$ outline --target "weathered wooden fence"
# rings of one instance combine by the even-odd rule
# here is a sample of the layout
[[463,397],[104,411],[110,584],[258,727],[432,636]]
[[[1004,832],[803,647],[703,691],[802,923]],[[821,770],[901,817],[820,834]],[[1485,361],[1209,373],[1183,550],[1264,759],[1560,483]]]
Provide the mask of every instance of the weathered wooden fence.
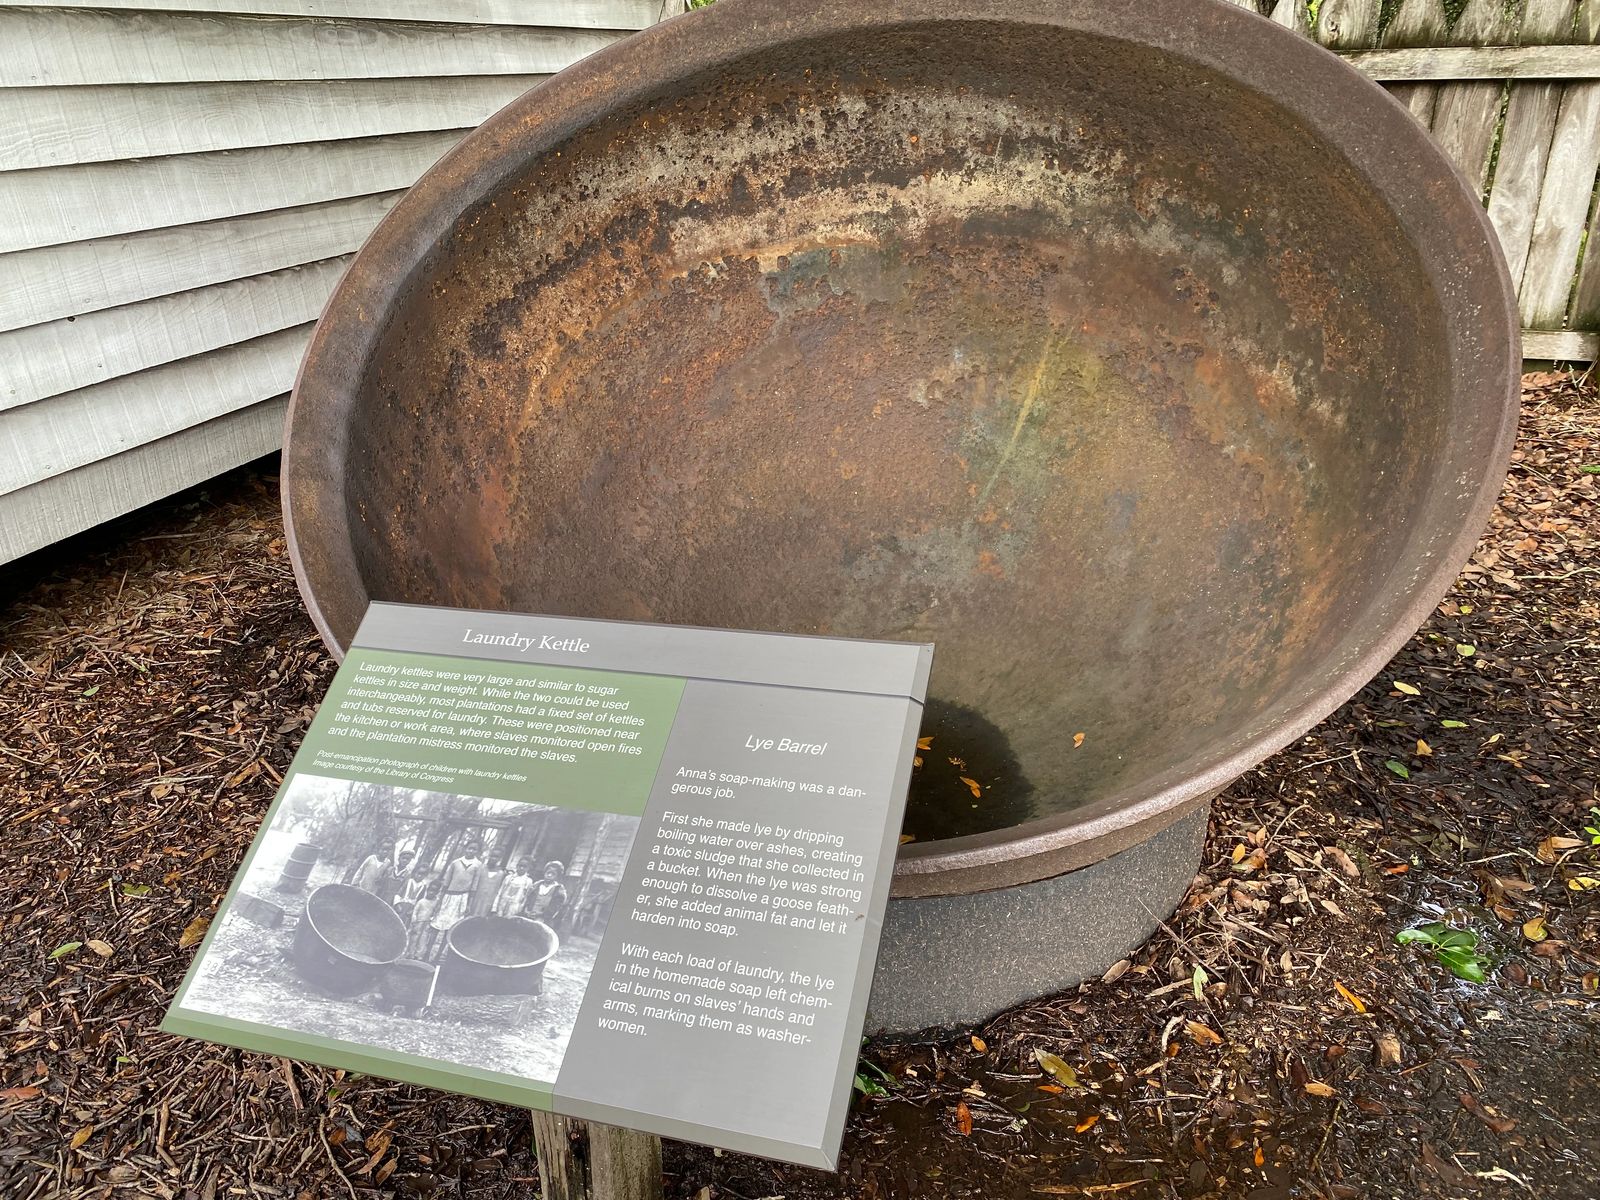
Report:
[[1595,194],[1600,151],[1600,0],[1404,0],[1233,0],[1320,42],[1385,86],[1425,125],[1478,189],[1499,234],[1519,296],[1526,358],[1593,361],[1600,352],[1600,243],[1587,237],[1595,228]]

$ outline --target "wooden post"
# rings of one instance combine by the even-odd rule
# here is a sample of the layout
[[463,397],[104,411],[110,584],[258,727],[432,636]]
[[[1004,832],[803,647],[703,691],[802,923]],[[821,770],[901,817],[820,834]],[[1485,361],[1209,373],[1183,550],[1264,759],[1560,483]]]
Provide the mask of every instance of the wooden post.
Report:
[[541,1189],[541,1200],[661,1200],[663,1195],[661,1145],[658,1137],[608,1125],[581,1121],[535,1110],[532,1115]]

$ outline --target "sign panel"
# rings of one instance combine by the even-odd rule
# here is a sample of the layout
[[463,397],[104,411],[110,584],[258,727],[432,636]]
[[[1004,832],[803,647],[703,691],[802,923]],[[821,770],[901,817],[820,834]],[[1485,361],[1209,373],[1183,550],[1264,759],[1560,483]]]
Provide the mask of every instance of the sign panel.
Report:
[[931,662],[931,646],[373,604],[163,1025],[173,1032],[812,1165],[833,1167],[842,1134]]

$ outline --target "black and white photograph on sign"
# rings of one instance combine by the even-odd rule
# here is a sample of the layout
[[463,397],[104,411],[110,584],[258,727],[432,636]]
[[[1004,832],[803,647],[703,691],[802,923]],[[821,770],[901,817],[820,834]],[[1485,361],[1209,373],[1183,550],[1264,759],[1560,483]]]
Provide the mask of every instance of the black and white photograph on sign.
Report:
[[378,785],[300,774],[294,777],[204,955],[184,1000],[185,1008],[539,1081],[553,1081],[564,1056],[638,823],[637,817]]

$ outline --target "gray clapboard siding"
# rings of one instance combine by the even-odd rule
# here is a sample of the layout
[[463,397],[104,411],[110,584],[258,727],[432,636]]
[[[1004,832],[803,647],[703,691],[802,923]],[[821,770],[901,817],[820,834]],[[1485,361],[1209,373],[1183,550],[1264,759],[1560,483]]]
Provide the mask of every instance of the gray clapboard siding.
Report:
[[0,255],[0,330],[10,330],[341,255],[355,250],[401,193],[387,193],[147,231],[95,241],[65,244]]
[[48,478],[259,403],[290,389],[312,327],[307,324],[35,403],[0,414],[0,497]]
[[0,174],[0,211],[9,215],[0,225],[0,253],[299,205],[409,186],[466,132],[457,130],[175,156],[153,159],[7,172]]
[[284,403],[313,319],[346,260],[409,184],[468,129],[554,71],[683,6],[678,0],[450,0],[125,0],[5,3],[0,0],[0,253],[0,562],[165,495],[279,446]]
[[0,8],[0,86],[25,86],[375,78],[419,76],[553,73],[622,36],[615,32],[492,25],[443,24],[66,9]]
[[[682,9],[681,0],[585,0],[572,0],[530,5],[527,0],[10,0],[17,7],[79,8],[327,17],[349,17],[426,22],[527,25],[533,22],[543,26],[627,30],[642,28]],[[534,13],[538,21],[529,22]]]
[[0,171],[414,132],[472,128],[548,75],[494,75],[399,79],[21,88],[0,90],[0,110],[8,119],[0,128]]
[[48,479],[0,497],[0,561],[9,561],[277,450],[288,400],[286,395]]
[[0,411],[31,403],[315,320],[349,261],[347,256],[77,316],[0,334]]

